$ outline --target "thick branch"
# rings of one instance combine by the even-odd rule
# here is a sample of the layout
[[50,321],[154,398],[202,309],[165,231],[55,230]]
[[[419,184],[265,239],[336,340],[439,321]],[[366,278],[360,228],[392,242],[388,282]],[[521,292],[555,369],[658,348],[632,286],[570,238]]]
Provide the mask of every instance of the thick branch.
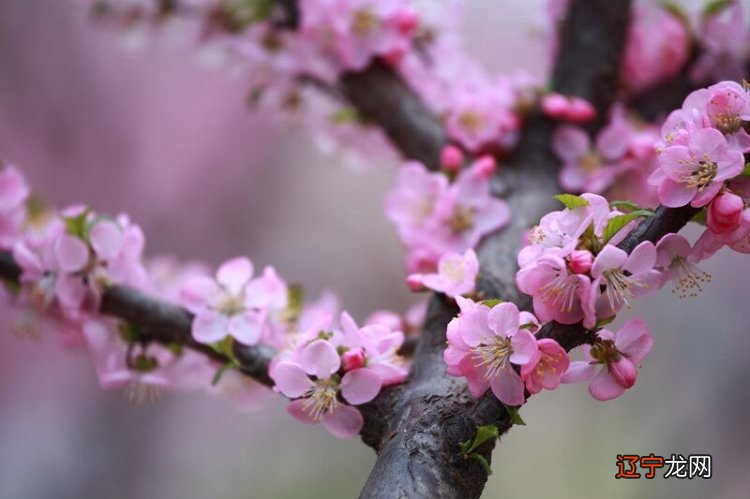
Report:
[[[113,286],[103,293],[101,307],[102,313],[140,326],[150,338],[162,343],[177,343],[200,352],[221,363],[229,362],[226,357],[216,352],[209,346],[196,342],[193,338],[191,332],[192,315],[188,310],[163,300],[153,298],[136,289],[125,286]],[[274,353],[271,348],[259,346],[247,346],[236,344],[235,354],[240,363],[241,371],[267,386],[272,386],[272,382],[268,374],[268,367]],[[0,278],[17,283],[22,271],[15,262],[11,254],[7,252],[0,252]]]
[[407,84],[389,67],[380,61],[376,60],[360,73],[346,73],[340,78],[339,83],[346,97],[364,119],[380,127],[392,142],[406,158],[417,160],[432,170],[439,169],[439,154],[446,141],[445,133],[441,123]]
[[[416,353],[411,377],[406,384],[387,391],[365,409],[366,425],[362,437],[378,451],[379,457],[362,493],[366,498],[417,497],[479,497],[487,478],[482,468],[473,461],[460,461],[457,444],[472,438],[476,430],[474,404],[467,397],[465,381],[447,376],[442,358],[447,323],[456,313],[454,306],[435,296],[431,302],[428,321]],[[528,298],[521,295],[515,287],[516,257],[523,233],[546,213],[557,208],[552,196],[558,191],[557,178],[558,163],[550,148],[552,125],[540,115],[533,115],[528,122],[521,142],[509,163],[501,165],[493,185],[495,193],[509,202],[513,215],[510,225],[486,240],[480,248],[481,275],[478,287],[487,297],[500,297],[528,307]],[[573,0],[561,45],[561,53],[554,79],[555,90],[584,97],[597,105],[603,116],[614,98],[614,81],[618,71],[630,1],[622,0]],[[510,424],[496,416],[490,419],[501,423],[502,430]],[[489,459],[492,445],[481,450]]]

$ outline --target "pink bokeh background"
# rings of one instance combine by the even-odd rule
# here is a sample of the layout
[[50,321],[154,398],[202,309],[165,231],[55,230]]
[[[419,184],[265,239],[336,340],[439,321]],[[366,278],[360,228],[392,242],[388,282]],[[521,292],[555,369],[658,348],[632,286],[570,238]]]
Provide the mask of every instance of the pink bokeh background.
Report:
[[[320,154],[305,130],[271,124],[246,109],[243,73],[212,64],[185,38],[170,32],[134,50],[130,40],[92,23],[72,0],[0,0],[0,154],[23,167],[35,189],[59,206],[84,200],[104,212],[126,211],[146,230],[149,255],[167,254],[214,263],[239,254],[249,255],[257,265],[273,264],[288,281],[301,283],[312,297],[327,287],[335,290],[358,318],[379,307],[403,311],[415,300],[403,285],[403,253],[380,208],[396,168],[388,159],[373,158],[371,169],[355,172],[341,156]],[[336,441],[319,428],[305,428],[292,421],[278,399],[260,413],[239,414],[226,404],[198,395],[167,394],[157,405],[131,406],[122,394],[99,390],[90,359],[82,352],[64,351],[52,337],[34,341],[10,335],[0,309],[0,499],[66,498],[355,497],[374,460],[374,453],[357,441]],[[497,449],[486,497],[626,498],[630,497],[745,498],[750,487],[745,446],[750,439],[746,418],[750,405],[746,381],[750,375],[747,296],[750,271],[746,257],[724,252],[706,265],[714,280],[697,300],[679,301],[666,290],[621,315],[644,317],[652,327],[657,343],[641,374],[638,387],[616,401],[604,404],[591,401],[583,387],[566,387],[533,399],[522,412],[529,426],[514,429]],[[542,0],[508,2],[467,2],[467,47],[491,69],[506,71],[521,67],[542,75],[544,46],[534,37]],[[616,453],[712,453],[715,473],[712,480],[615,481]]]

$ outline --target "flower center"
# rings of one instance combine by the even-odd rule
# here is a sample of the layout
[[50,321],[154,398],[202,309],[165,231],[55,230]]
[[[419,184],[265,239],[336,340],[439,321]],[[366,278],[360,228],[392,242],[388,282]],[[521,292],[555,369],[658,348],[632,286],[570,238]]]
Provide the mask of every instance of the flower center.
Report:
[[718,112],[715,117],[715,127],[724,134],[731,134],[736,132],[742,127],[742,120],[738,114],[733,114]]
[[378,19],[370,8],[365,7],[356,11],[354,14],[353,28],[355,32],[361,35],[369,34],[377,28],[379,23]]
[[238,295],[234,295],[226,293],[215,308],[224,315],[231,316],[239,314],[245,311],[246,309],[244,302],[244,297],[242,294]]
[[473,111],[468,110],[460,113],[459,120],[460,126],[470,133],[477,133],[484,123],[482,117],[477,113]]
[[584,172],[588,173],[592,173],[598,169],[601,165],[601,157],[597,153],[592,151],[582,156],[579,162],[579,165]]
[[316,381],[314,386],[303,396],[307,398],[303,406],[303,410],[310,415],[311,418],[317,421],[327,414],[330,414],[338,405],[337,395],[338,389],[338,381],[333,377],[326,379],[321,379]]
[[558,353],[552,354],[546,353],[542,353],[539,361],[536,366],[535,371],[536,376],[540,377],[544,377],[548,374],[557,372],[559,364],[562,359],[562,355]]
[[457,205],[449,221],[449,224],[454,233],[460,233],[473,228],[474,226],[474,211],[470,208],[459,205]]
[[497,375],[499,371],[503,370],[506,366],[513,351],[510,338],[496,336],[490,344],[481,344],[474,348],[474,358],[476,367],[485,367],[485,378],[490,379]]
[[633,288],[645,288],[647,286],[636,279],[632,276],[627,275],[621,270],[615,269],[606,271],[603,274],[606,284],[606,288],[605,292],[610,306],[613,310],[617,310],[622,305],[630,307],[630,301],[634,297]]
[[562,272],[558,272],[555,278],[540,288],[541,296],[542,300],[551,304],[565,312],[571,312],[574,308],[576,296],[576,292],[578,288],[577,284],[572,284]]
[[711,281],[711,275],[703,271],[684,257],[680,256],[676,256],[670,264],[669,269],[674,274],[672,294],[677,294],[679,298],[696,297],[702,290],[701,283],[705,284]]
[[694,169],[686,176],[684,180],[688,188],[696,187],[701,190],[712,182],[716,175],[718,170],[718,166],[716,162],[712,161],[708,156],[704,156],[704,158],[696,163]]
[[594,358],[596,363],[606,364],[610,359],[618,361],[621,355],[615,346],[613,340],[597,340],[592,346],[590,350],[590,355]]

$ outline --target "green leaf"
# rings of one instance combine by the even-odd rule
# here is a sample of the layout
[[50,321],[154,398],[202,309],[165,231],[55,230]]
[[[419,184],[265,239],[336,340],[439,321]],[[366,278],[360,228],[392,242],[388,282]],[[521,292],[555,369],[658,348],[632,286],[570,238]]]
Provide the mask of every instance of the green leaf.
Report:
[[133,366],[134,369],[139,372],[150,372],[158,368],[159,364],[158,360],[154,357],[146,355],[145,353],[140,353],[135,359]]
[[184,346],[178,343],[173,342],[165,345],[168,350],[174,355],[179,357],[183,354],[184,350]]
[[704,209],[702,209],[698,212],[692,217],[691,221],[702,225],[707,227],[707,211],[704,207]]
[[230,360],[229,364],[233,366],[239,366],[239,362],[234,353],[233,347],[234,343],[234,337],[228,336],[220,341],[214,343],[210,345],[216,352],[222,354]]
[[339,109],[332,113],[330,116],[331,121],[335,124],[347,124],[356,123],[360,121],[359,116],[355,108],[348,106]]
[[629,212],[634,211],[640,210],[644,209],[636,203],[628,200],[617,200],[609,202],[610,208],[617,209],[622,211],[624,210]]
[[288,304],[283,314],[283,319],[290,323],[295,323],[300,315],[303,305],[304,291],[301,285],[293,284],[288,286]]
[[519,329],[535,329],[537,326],[537,324],[530,322],[531,323],[526,323],[524,324],[519,326]]
[[66,232],[71,235],[75,236],[85,241],[87,234],[87,218],[91,210],[90,208],[86,208],[83,212],[76,216],[72,217],[62,217],[66,227]]
[[481,464],[485,471],[488,476],[492,475],[492,470],[487,460],[481,455],[477,453],[473,453],[468,456],[468,458],[473,459],[477,461]]
[[225,372],[233,367],[231,363],[225,363],[217,369],[212,379],[211,384],[213,386],[217,385],[223,376]]
[[691,26],[690,25],[690,18],[681,6],[676,3],[670,1],[666,1],[661,4],[662,8],[681,22],[687,27]]
[[575,195],[569,194],[560,194],[553,197],[559,201],[567,208],[572,210],[579,207],[588,206],[588,201],[584,198]]
[[750,163],[747,163],[744,167],[742,172],[741,175],[744,176],[750,176]]
[[121,322],[117,324],[117,328],[119,335],[124,342],[128,344],[131,344],[138,340],[141,332],[139,327],[133,324],[125,322]]
[[525,421],[521,418],[520,413],[520,409],[519,407],[504,405],[510,416],[511,420],[514,425],[526,426]]
[[1,280],[0,278],[0,283],[10,292],[14,294],[18,293],[21,289],[21,286],[19,282],[13,280],[2,278]]
[[497,305],[504,302],[504,300],[500,299],[487,299],[480,302],[490,308],[493,308]]
[[627,214],[615,216],[608,221],[602,237],[603,243],[605,244],[629,223],[638,218],[654,216],[654,212],[650,210],[638,210]]
[[702,17],[705,19],[709,18],[719,13],[726,8],[730,6],[733,2],[733,0],[714,0],[706,4],[702,12]]
[[498,437],[498,428],[493,424],[486,425],[477,427],[477,431],[472,441],[467,441],[459,444],[460,447],[463,454],[467,455],[473,452],[487,441]]

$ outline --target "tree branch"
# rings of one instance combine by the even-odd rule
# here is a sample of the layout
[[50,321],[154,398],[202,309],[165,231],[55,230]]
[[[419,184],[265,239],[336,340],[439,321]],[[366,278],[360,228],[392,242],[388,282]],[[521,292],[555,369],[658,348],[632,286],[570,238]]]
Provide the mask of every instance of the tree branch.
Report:
[[[416,497],[479,497],[488,476],[476,462],[460,460],[458,444],[473,437],[480,414],[474,412],[475,403],[469,398],[464,380],[448,377],[442,357],[447,323],[457,312],[454,306],[436,295],[431,301],[426,327],[416,351],[411,376],[407,383],[387,390],[363,410],[365,417],[364,441],[378,450],[379,456],[362,493],[365,498]],[[551,150],[552,124],[539,114],[534,114],[529,120],[520,143],[510,162],[501,166],[493,182],[494,193],[509,202],[513,215],[510,225],[485,240],[480,248],[481,271],[478,289],[488,297],[501,297],[528,308],[528,298],[520,294],[515,287],[516,257],[523,233],[546,213],[555,209],[554,194],[558,192],[557,179],[558,162]],[[614,97],[614,85],[618,71],[630,4],[628,0],[573,0],[561,43],[561,52],[554,75],[553,86],[556,91],[582,97],[596,104],[602,120]],[[503,432],[510,425],[496,414],[491,420],[499,423]],[[480,451],[489,459],[493,444],[488,444]]]

